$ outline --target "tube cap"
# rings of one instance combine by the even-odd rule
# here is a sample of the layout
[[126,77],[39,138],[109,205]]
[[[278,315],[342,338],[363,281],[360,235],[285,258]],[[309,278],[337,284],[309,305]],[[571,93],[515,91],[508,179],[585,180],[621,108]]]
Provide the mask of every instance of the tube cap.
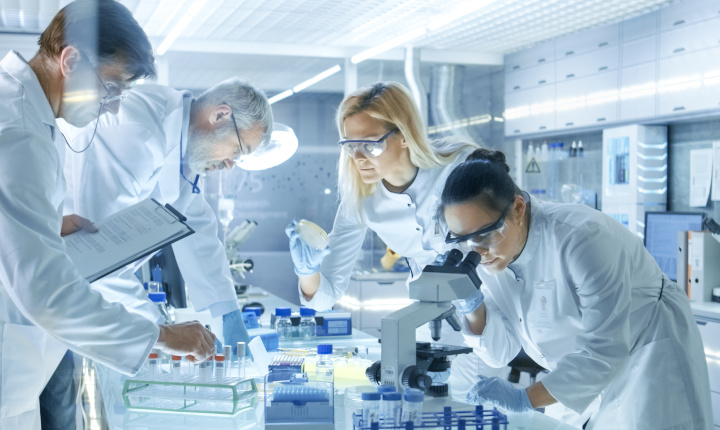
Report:
[[322,355],[325,354],[332,354],[333,350],[333,348],[331,344],[319,344],[317,347],[317,353]]
[[148,359],[157,359],[159,357],[157,353],[150,353],[148,357]]
[[414,402],[423,402],[424,400],[424,394],[421,390],[417,389],[410,388],[406,388],[403,393],[403,396],[405,401]]
[[387,393],[382,393],[382,400],[387,401],[398,401],[402,400],[402,394],[397,392],[385,392]]
[[224,362],[225,360],[225,356],[222,354],[216,354],[215,357],[215,361],[220,361]]
[[397,388],[393,385],[389,385],[383,384],[378,387],[377,392],[382,393],[396,392],[397,390]]
[[291,314],[291,308],[287,307],[277,307],[275,310],[275,315],[278,317],[289,317]]
[[362,400],[377,401],[381,400],[381,394],[376,392],[366,392],[361,394]]
[[158,303],[165,302],[166,300],[166,293],[164,292],[158,292],[154,293],[150,293],[148,294],[148,298],[153,302]]
[[182,356],[176,355],[171,355],[171,359],[174,360],[182,360]]
[[303,316],[314,316],[316,313],[317,312],[313,309],[305,307],[300,307],[300,315]]

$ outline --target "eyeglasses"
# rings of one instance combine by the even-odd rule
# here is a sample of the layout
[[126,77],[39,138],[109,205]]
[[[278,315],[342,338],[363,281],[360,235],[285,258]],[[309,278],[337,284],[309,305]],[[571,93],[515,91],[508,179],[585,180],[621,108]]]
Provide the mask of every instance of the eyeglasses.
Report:
[[457,243],[463,252],[468,252],[477,247],[487,249],[497,245],[504,239],[507,226],[505,219],[513,202],[511,202],[505,208],[498,219],[492,224],[473,233],[461,236],[453,237],[452,233],[448,233],[445,240],[447,244]]
[[[233,157],[233,161],[236,163],[240,162],[245,156],[250,154],[244,153],[243,145],[239,133],[236,123],[234,115],[231,109],[231,118],[236,134],[238,141],[239,146]],[[230,105],[225,102],[222,103],[230,107]]]
[[342,140],[338,142],[349,156],[354,157],[356,151],[360,151],[365,157],[373,158],[379,156],[386,149],[387,145],[386,140],[399,129],[395,128],[377,140]]
[[106,92],[106,94],[100,101],[101,105],[105,105],[126,98],[128,94],[123,92],[124,89],[117,85],[113,83],[106,84],[97,71],[97,70],[90,60],[86,58],[86,61],[93,71]]

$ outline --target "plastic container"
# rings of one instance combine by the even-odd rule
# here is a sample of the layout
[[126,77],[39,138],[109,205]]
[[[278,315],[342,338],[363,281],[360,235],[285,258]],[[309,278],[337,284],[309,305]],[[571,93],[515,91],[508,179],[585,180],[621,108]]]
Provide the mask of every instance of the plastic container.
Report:
[[159,364],[159,355],[156,353],[150,353],[147,360],[147,368],[148,376],[150,380],[154,380],[158,379],[160,373]]
[[300,313],[301,319],[299,333],[301,338],[305,340],[313,340],[316,336],[316,332],[315,311],[316,310],[304,307],[300,307]]
[[388,385],[382,384],[384,385],[379,385],[377,389],[377,392],[382,394],[387,393],[393,392],[397,392],[397,388],[393,385]]
[[206,361],[199,364],[198,368],[199,382],[202,383],[208,384],[212,382],[212,376],[213,372],[212,361]]
[[402,414],[402,394],[397,392],[387,392],[381,394],[381,401],[380,405],[382,422],[384,426],[397,426],[401,424]]
[[376,392],[374,393],[362,393],[362,398],[363,404],[362,408],[363,412],[362,414],[363,426],[369,426],[373,423],[379,422],[380,406],[381,394]]
[[254,312],[256,316],[258,328],[262,328],[262,323],[260,322],[260,318],[262,314],[262,308],[258,307],[245,307],[243,312]]
[[420,389],[406,388],[403,393],[403,397],[404,401],[402,409],[402,422],[412,421],[415,426],[420,425],[422,421],[422,411],[424,398],[424,394]]
[[279,307],[275,309],[276,320],[275,325],[275,329],[277,330],[280,340],[286,340],[291,339],[292,331],[292,324],[290,320],[291,312],[291,308],[287,307]]
[[215,354],[215,383],[219,385],[223,384],[227,376],[227,369],[225,360],[225,356],[222,354]]
[[332,352],[332,344],[318,344],[317,351],[318,357],[315,370],[317,379],[325,381],[333,381],[334,363],[331,358]]
[[182,361],[182,357],[177,355],[171,355],[171,362],[172,382],[181,382],[183,376],[182,373],[182,366],[181,368]]
[[246,342],[237,342],[237,356],[238,378],[245,378],[245,362]]

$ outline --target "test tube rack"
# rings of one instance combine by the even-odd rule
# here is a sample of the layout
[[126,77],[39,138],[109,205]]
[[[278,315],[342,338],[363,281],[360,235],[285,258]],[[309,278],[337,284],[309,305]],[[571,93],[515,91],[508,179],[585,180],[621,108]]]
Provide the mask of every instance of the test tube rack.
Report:
[[465,411],[452,411],[452,407],[444,407],[444,410],[440,412],[422,412],[421,424],[417,425],[410,421],[403,423],[399,426],[391,425],[386,425],[381,422],[367,423],[363,422],[361,415],[353,413],[353,426],[354,430],[383,430],[388,429],[407,430],[431,428],[441,428],[445,430],[457,429],[458,430],[507,430],[508,421],[507,416],[498,411],[497,408],[489,409],[484,409],[482,405],[475,406],[475,410]]
[[181,382],[174,382],[170,374],[161,374],[155,380],[129,379],[125,382],[122,394],[125,405],[129,410],[158,411],[181,413],[224,415],[234,415],[243,410],[254,406],[258,391],[256,383],[253,379],[227,378],[220,384],[216,384],[201,382],[198,376],[185,376]]

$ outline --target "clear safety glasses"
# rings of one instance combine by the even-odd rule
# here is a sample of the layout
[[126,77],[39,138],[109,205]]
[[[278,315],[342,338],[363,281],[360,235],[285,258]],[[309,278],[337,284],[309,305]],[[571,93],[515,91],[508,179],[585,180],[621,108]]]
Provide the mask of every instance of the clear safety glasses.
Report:
[[500,243],[505,237],[507,226],[505,218],[512,204],[512,201],[503,211],[500,217],[492,224],[473,233],[461,236],[454,236],[449,232],[446,237],[445,243],[452,244],[457,244],[461,251],[466,253],[477,248],[489,249],[494,247]]
[[380,155],[387,148],[387,139],[399,129],[395,128],[377,140],[349,140],[345,139],[338,142],[350,157],[354,157],[356,151],[360,151],[365,157],[374,158]]

